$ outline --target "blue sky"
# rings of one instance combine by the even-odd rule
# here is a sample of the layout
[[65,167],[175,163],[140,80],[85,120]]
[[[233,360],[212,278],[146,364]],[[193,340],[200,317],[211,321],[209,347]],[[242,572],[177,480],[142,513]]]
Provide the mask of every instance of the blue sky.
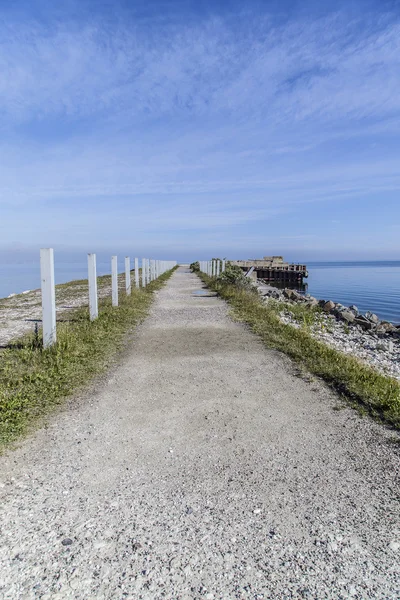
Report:
[[360,259],[400,259],[400,4],[396,1],[297,2],[288,0],[259,2],[162,0],[155,2],[67,0],[59,3],[36,0],[8,2],[0,0],[0,257],[12,250],[30,254],[42,246],[53,246],[56,251],[76,253],[92,251],[145,254],[181,260],[220,255],[249,257],[282,253],[291,260]]

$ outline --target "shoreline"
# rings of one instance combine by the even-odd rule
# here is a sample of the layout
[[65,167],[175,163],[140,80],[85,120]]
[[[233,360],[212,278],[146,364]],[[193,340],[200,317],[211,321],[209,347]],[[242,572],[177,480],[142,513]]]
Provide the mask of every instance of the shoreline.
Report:
[[[258,282],[256,287],[263,298],[264,302],[274,301],[282,305],[282,309],[279,313],[279,317],[282,323],[299,329],[306,326],[312,337],[345,354],[354,356],[366,363],[384,375],[400,380],[400,326],[380,319],[374,313],[367,311],[364,315],[353,305],[346,307],[340,303],[318,299],[308,294],[304,295],[288,288],[282,289]],[[305,324],[303,316],[297,315],[289,308],[297,305],[309,309],[310,317]]]

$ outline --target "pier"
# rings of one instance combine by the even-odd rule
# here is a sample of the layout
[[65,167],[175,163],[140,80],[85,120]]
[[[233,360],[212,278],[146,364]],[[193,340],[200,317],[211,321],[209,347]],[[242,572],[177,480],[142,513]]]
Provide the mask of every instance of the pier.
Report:
[[238,266],[248,273],[249,277],[269,283],[273,283],[276,285],[293,286],[291,285],[300,286],[303,284],[303,279],[308,277],[308,273],[306,265],[289,263],[284,261],[282,256],[267,256],[260,259],[250,259],[246,260],[230,261],[231,264]]

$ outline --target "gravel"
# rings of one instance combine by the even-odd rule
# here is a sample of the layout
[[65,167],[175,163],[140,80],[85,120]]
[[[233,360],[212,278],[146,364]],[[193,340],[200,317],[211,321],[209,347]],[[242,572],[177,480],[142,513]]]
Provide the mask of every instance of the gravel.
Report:
[[400,446],[395,433],[345,407],[334,393],[310,377],[303,378],[288,358],[266,348],[246,327],[230,320],[226,304],[216,297],[192,295],[202,283],[182,266],[158,295],[150,316],[136,331],[130,347],[117,366],[90,391],[71,402],[42,428],[0,459],[0,505],[2,527],[0,541],[0,597],[7,599],[150,599],[245,598],[392,599],[398,597],[400,532],[399,508],[396,496]]
[[[400,380],[400,339],[399,334],[393,335],[386,333],[380,333],[375,329],[365,331],[355,323],[349,324],[331,314],[321,314],[315,316],[315,322],[309,328],[309,332],[313,337],[346,354],[350,354],[362,360],[384,375],[390,376]],[[286,306],[292,302],[282,295],[282,291],[271,286],[263,285],[258,285],[259,292],[264,296],[264,301],[268,302],[271,296],[273,301],[282,303]],[[291,325],[298,329],[303,325],[289,309],[285,308],[280,313],[280,319],[282,323]],[[300,304],[308,298],[298,295],[301,299]],[[371,312],[366,314],[375,317]],[[332,302],[333,308],[336,304]],[[317,305],[317,300],[313,299]],[[292,303],[297,304],[297,300]]]

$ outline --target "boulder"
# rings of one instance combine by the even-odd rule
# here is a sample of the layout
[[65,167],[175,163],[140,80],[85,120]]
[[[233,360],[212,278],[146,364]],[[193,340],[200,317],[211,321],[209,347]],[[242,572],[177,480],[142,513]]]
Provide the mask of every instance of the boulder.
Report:
[[332,312],[332,311],[335,307],[336,306],[334,302],[332,301],[327,301],[323,306],[323,308],[324,312],[328,313]]
[[344,321],[349,324],[354,322],[356,318],[356,317],[353,312],[352,312],[348,310],[345,310],[340,312],[340,318]]
[[392,323],[385,321],[381,321],[383,322],[380,322],[376,329],[377,333],[391,333],[397,331],[396,326],[395,327]]
[[371,330],[374,326],[372,322],[362,315],[360,315],[355,318],[355,323],[359,325],[362,329],[367,330]]
[[308,307],[313,308],[317,306],[318,306],[318,300],[315,300],[317,299],[310,297],[312,298],[307,299],[306,304]]
[[294,299],[295,291],[291,289],[287,288],[283,290],[283,296],[289,300]]
[[359,314],[359,310],[357,306],[353,305],[352,305],[347,309],[350,311],[356,316],[360,315]]
[[379,321],[379,317],[375,314],[369,311],[365,313],[365,317],[370,321],[375,324],[378,324],[380,320]]

